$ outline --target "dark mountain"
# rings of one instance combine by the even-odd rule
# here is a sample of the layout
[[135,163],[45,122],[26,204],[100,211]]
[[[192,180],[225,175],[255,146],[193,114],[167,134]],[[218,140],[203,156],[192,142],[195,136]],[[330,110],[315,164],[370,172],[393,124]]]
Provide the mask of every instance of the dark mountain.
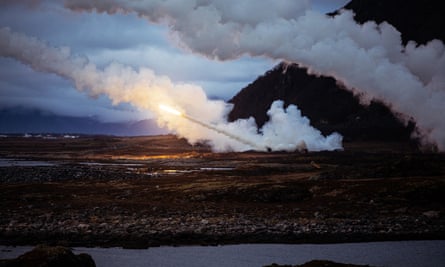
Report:
[[436,0],[426,0],[422,1],[410,0],[353,0],[343,8],[355,11],[355,20],[359,23],[363,23],[370,20],[380,23],[386,21],[399,30],[402,34],[402,39],[405,44],[410,40],[414,40],[419,44],[424,44],[433,39],[445,40],[445,17],[443,13],[443,2]]
[[15,133],[66,133],[99,134],[125,136],[151,135],[156,134],[163,134],[167,132],[159,128],[154,120],[144,120],[132,122],[112,123],[102,122],[94,118],[73,117],[57,115],[37,110],[21,109],[16,108],[0,110],[0,133],[6,134]]
[[[280,99],[284,101],[286,106],[290,104],[296,104],[305,116],[311,120],[311,124],[326,134],[336,131],[342,134],[346,140],[408,140],[415,127],[412,122],[406,126],[398,120],[384,104],[374,101],[368,106],[361,105],[356,97],[350,92],[346,90],[331,77],[320,77],[308,74],[307,69],[296,64],[281,63],[263,75],[243,89],[229,101],[235,105],[229,116],[230,121],[242,118],[254,117],[260,128],[268,118],[266,113],[273,101]],[[440,1],[434,1],[370,0],[353,0],[346,5],[345,9],[352,9],[356,14],[355,18],[358,23],[362,23],[368,20],[374,20],[378,22],[387,21],[401,31],[403,40],[414,40],[420,44],[437,37],[444,41],[444,20],[440,11]]]
[[381,140],[408,140],[414,125],[406,127],[395,117],[385,105],[374,101],[368,106],[361,105],[358,100],[351,92],[344,89],[333,78],[308,75],[306,69],[296,64],[281,63],[273,69],[267,72],[242,90],[229,101],[235,104],[229,116],[230,121],[240,118],[246,118],[253,116],[260,127],[268,120],[266,113],[273,101],[280,99],[284,101],[286,106],[290,104],[296,104],[305,116],[311,120],[311,124],[326,135],[336,131],[340,133],[347,139]]

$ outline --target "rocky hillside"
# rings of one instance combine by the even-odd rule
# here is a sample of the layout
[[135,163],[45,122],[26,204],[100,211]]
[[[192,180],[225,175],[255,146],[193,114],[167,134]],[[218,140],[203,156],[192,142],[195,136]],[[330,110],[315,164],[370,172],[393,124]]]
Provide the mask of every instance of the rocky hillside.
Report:
[[[301,109],[302,113],[311,120],[311,124],[326,134],[336,131],[344,135],[345,140],[408,140],[414,128],[413,122],[406,126],[397,119],[383,103],[373,102],[368,106],[362,106],[352,93],[343,89],[333,78],[325,77],[318,77],[307,73],[307,69],[295,64],[280,63],[243,89],[229,101],[235,105],[229,116],[230,121],[253,116],[260,127],[267,121],[266,113],[273,101],[279,99],[284,100],[286,105],[295,104]],[[444,39],[444,16],[438,13],[438,1],[423,1],[425,2],[394,0],[389,1],[377,0],[353,0],[346,5],[345,9],[352,9],[356,14],[355,18],[357,22],[362,23],[368,20],[374,20],[378,22],[387,21],[401,31],[403,41],[414,40],[420,44],[435,38]]]
[[408,140],[411,132],[414,127],[412,124],[406,127],[393,115],[387,107],[380,103],[374,101],[368,106],[361,105],[358,100],[351,92],[344,89],[333,78],[327,77],[319,77],[307,74],[307,70],[296,64],[281,63],[246,87],[230,100],[235,105],[228,118],[232,120],[253,116],[260,127],[268,120],[266,113],[273,101],[279,99],[284,100],[285,105],[296,104],[305,116],[311,120],[311,124],[325,134],[329,134],[336,131],[342,134],[346,140],[356,139],[365,140]]

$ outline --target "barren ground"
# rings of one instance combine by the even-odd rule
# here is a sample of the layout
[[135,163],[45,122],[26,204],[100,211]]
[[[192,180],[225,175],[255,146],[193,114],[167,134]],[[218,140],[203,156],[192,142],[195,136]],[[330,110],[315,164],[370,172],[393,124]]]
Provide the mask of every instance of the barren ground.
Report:
[[[415,239],[445,239],[445,155],[438,153],[421,153],[404,143],[345,143],[345,151],[300,153],[273,152],[211,153],[206,146],[190,146],[184,140],[171,136],[133,137],[87,137],[53,139],[10,137],[0,139],[0,157],[5,163],[0,169],[0,243],[12,245],[46,243],[63,245],[144,247],[162,245],[244,243],[259,242],[291,243],[312,242],[334,242]],[[53,164],[22,164],[11,159],[22,159],[49,162]]]

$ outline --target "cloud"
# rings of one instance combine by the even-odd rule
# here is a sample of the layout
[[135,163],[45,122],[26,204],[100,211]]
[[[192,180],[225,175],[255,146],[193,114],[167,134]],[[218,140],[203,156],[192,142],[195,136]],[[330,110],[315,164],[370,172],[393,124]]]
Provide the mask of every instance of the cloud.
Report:
[[161,47],[146,46],[136,49],[114,50],[107,49],[96,53],[88,59],[94,62],[103,62],[98,65],[106,65],[103,59],[107,59],[112,58],[114,62],[118,62],[126,65],[137,66],[148,66],[158,74],[169,76],[173,81],[178,82],[192,83],[201,85],[208,94],[224,99],[228,99],[235,95],[238,91],[256,78],[272,65],[278,63],[274,60],[256,59],[252,59],[247,57],[243,57],[235,61],[230,61],[224,62],[211,60],[205,57],[189,54],[185,54],[181,51],[176,49],[165,49]]

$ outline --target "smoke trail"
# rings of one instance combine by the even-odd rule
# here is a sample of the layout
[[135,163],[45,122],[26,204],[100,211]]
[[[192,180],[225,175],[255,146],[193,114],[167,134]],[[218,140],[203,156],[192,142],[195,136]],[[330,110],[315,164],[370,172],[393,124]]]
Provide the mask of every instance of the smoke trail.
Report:
[[[226,113],[227,105],[222,101],[209,101],[202,88],[189,84],[174,84],[167,76],[156,76],[152,70],[145,68],[135,70],[130,67],[115,63],[110,64],[103,69],[99,69],[85,57],[72,55],[68,47],[55,48],[48,45],[38,39],[21,34],[12,32],[7,28],[0,28],[0,56],[14,58],[38,71],[52,73],[73,81],[77,89],[86,92],[91,96],[106,95],[112,100],[113,104],[128,102],[141,109],[156,112],[159,103],[174,103],[188,109],[192,115],[197,112],[195,105],[199,105],[202,110],[210,110],[214,112],[202,112],[201,116],[203,120],[211,121],[220,119],[220,114]],[[181,125],[174,125],[161,114],[156,114],[160,124],[165,125],[173,130]]]
[[266,147],[262,147],[248,140],[242,138],[227,131],[223,129],[210,124],[208,124],[190,116],[186,114],[184,114],[174,109],[163,104],[160,104],[159,107],[163,110],[175,115],[182,117],[192,122],[214,131],[218,133],[222,134],[243,144],[245,144],[257,150],[262,150],[264,151],[268,149]]
[[209,0],[193,1],[123,1],[119,0],[103,1],[68,0],[65,7],[78,11],[89,11],[106,12],[112,14],[118,12],[132,12],[152,22],[168,24],[173,38],[180,46],[216,59],[230,59],[246,54],[254,56],[266,56],[277,59],[285,59],[309,67],[310,72],[321,75],[333,76],[351,90],[360,96],[363,103],[367,103],[372,99],[378,99],[385,103],[404,120],[414,118],[419,132],[425,143],[435,143],[441,151],[445,150],[445,104],[445,76],[442,72],[445,68],[445,48],[442,42],[435,40],[420,46],[411,41],[406,46],[402,45],[400,34],[395,28],[385,22],[378,25],[372,21],[361,25],[354,22],[352,11],[344,11],[332,18],[309,10],[309,1],[243,1],[242,4],[235,0],[213,1]]
[[[7,28],[0,28],[0,56],[13,58],[29,66],[38,71],[53,73],[72,81],[78,90],[85,92],[92,96],[107,95],[115,105],[122,102],[127,102],[142,110],[149,110],[155,114],[158,120],[158,124],[176,132],[179,136],[187,138],[190,143],[208,140],[215,151],[240,151],[259,148],[263,149],[266,145],[273,150],[286,150],[290,151],[305,148],[312,150],[327,150],[340,149],[342,140],[340,135],[334,134],[325,138],[320,133],[309,125],[307,118],[302,117],[295,107],[289,113],[289,108],[285,111],[282,107],[272,106],[270,111],[271,120],[267,125],[271,128],[279,127],[282,131],[274,131],[267,128],[260,129],[259,133],[253,118],[228,123],[226,117],[232,106],[222,101],[209,100],[201,87],[189,84],[175,84],[167,76],[156,76],[152,70],[145,68],[135,70],[130,67],[115,63],[109,65],[103,69],[99,69],[85,57],[72,55],[68,47],[52,47],[38,39],[14,32]],[[159,102],[177,108],[181,114],[187,114],[186,118],[196,123],[191,123],[176,116],[159,110]],[[298,131],[313,132],[313,136],[298,136]],[[286,146],[281,145],[286,139]],[[240,142],[240,140],[250,140],[247,142]]]

